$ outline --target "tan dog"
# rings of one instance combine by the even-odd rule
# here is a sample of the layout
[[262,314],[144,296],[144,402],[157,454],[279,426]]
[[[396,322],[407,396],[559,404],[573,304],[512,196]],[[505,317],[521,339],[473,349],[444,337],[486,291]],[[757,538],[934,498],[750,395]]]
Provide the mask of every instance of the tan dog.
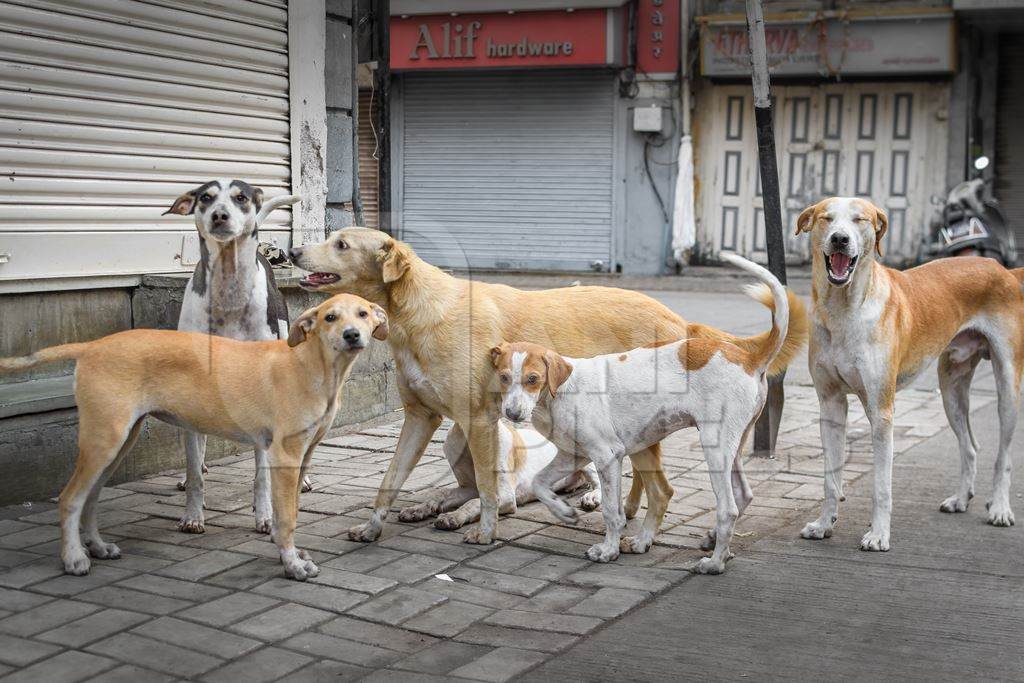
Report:
[[291,325],[288,341],[243,342],[220,337],[175,331],[129,330],[90,342],[51,347],[22,358],[0,359],[0,371],[11,371],[71,358],[77,359],[76,393],[79,415],[79,455],[73,476],[59,497],[62,531],[62,558],[67,574],[86,575],[91,563],[79,536],[80,521],[85,530],[85,545],[92,557],[114,559],[121,556],[117,546],[100,538],[95,508],[103,484],[136,439],[144,417],[150,415],[171,424],[264,449],[269,454],[273,511],[273,532],[287,576],[300,580],[318,574],[318,567],[293,545],[301,471],[307,466],[313,449],[331,426],[340,401],[340,391],[358,354],[372,337],[385,340],[388,330],[386,314],[380,307],[351,295],[339,295],[304,313]]
[[[353,292],[386,308],[391,322],[390,346],[395,358],[405,420],[394,457],[382,483],[369,521],[349,531],[354,540],[371,541],[378,537],[391,506],[443,417],[450,416],[467,439],[473,465],[473,481],[460,481],[460,486],[478,488],[481,501],[480,526],[467,531],[463,540],[473,543],[490,544],[494,534],[498,512],[515,512],[515,497],[498,497],[498,395],[490,390],[492,373],[490,350],[506,340],[538,343],[566,356],[581,357],[623,351],[659,341],[701,336],[729,339],[740,345],[748,342],[700,325],[690,325],[663,305],[639,292],[589,286],[530,292],[504,286],[455,278],[420,259],[409,246],[380,231],[352,227],[335,232],[323,243],[294,248],[289,252],[295,265],[314,272],[301,283],[306,289]],[[642,485],[647,491],[652,538],[674,492],[661,468],[659,444],[631,454],[635,474],[625,513],[628,518],[638,510]],[[784,352],[773,365],[773,372],[786,366],[793,354]]]
[[821,407],[820,424],[825,466],[825,500],[820,517],[803,528],[802,537],[816,540],[830,536],[838,513],[844,460],[848,394],[858,396],[871,423],[875,480],[871,528],[860,541],[862,550],[887,551],[890,546],[891,478],[893,450],[893,405],[896,392],[909,384],[936,357],[944,408],[961,450],[961,477],[958,492],[941,503],[944,512],[964,512],[973,493],[977,445],[969,426],[969,388],[976,367],[983,358],[992,360],[997,387],[1000,436],[988,522],[999,527],[1015,523],[1009,500],[1010,472],[1009,449],[1015,426],[1024,358],[1024,269],[1009,271],[992,259],[971,257],[945,259],[901,272],[883,266],[877,261],[888,222],[884,212],[865,199],[832,197],[806,209],[798,218],[797,233],[810,232],[813,247],[813,322],[809,357],[810,369]]

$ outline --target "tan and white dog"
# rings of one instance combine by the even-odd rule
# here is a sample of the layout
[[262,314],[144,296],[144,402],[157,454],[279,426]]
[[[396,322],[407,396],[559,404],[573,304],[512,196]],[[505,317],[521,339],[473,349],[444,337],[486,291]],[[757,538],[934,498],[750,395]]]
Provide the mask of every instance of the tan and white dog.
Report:
[[[341,389],[359,352],[367,346],[370,337],[387,338],[387,315],[377,306],[352,295],[339,295],[302,314],[290,327],[288,340],[248,342],[187,332],[133,329],[86,343],[68,344],[44,349],[26,357],[0,359],[0,371],[18,370],[65,359],[76,359],[76,397],[79,419],[79,453],[74,474],[59,496],[62,535],[62,558],[67,574],[82,575],[89,572],[90,557],[115,559],[121,556],[117,545],[103,541],[97,522],[96,507],[102,486],[134,443],[146,415],[204,434],[212,434],[265,450],[269,457],[274,536],[287,577],[303,580],[319,572],[307,553],[296,550],[294,540],[301,476],[314,449],[331,425],[339,405]],[[80,522],[85,532],[85,548],[80,538]]]
[[791,309],[785,288],[767,270],[740,257],[726,254],[721,258],[758,278],[764,284],[749,293],[774,311],[773,326],[767,335],[758,335],[758,343],[742,346],[719,339],[696,338],[585,359],[568,358],[535,344],[505,343],[491,350],[501,392],[503,414],[512,421],[529,421],[559,448],[557,457],[534,478],[535,495],[563,522],[574,523],[577,513],[555,495],[551,485],[588,462],[596,465],[602,491],[602,508],[606,528],[604,541],[588,549],[587,558],[600,562],[612,561],[622,552],[644,552],[650,547],[657,527],[646,526],[637,537],[619,539],[626,520],[620,505],[621,459],[689,426],[698,428],[717,504],[716,527],[705,536],[703,548],[715,550],[711,557],[702,558],[695,567],[696,572],[717,574],[724,571],[735,521],[753,498],[743,471],[740,456],[743,444],[763,406],[767,392],[767,370],[783,351],[791,355],[807,338],[806,310],[797,299]]
[[[499,421],[499,450],[501,457],[499,480],[499,498],[504,499],[514,498],[518,506],[536,500],[533,488],[534,477],[552,461],[557,453],[557,448],[533,429],[522,427],[513,428]],[[420,504],[404,508],[398,518],[403,521],[417,521],[436,515],[435,528],[453,530],[479,519],[480,511],[479,493],[475,487],[461,485],[448,490],[436,489]],[[596,470],[592,463],[556,482],[553,487],[556,492],[571,492],[588,485],[592,488],[580,498],[580,507],[585,510],[594,510],[600,505],[601,493]],[[473,481],[473,465],[464,433],[457,429],[444,441],[443,450],[457,482]]]
[[961,472],[959,488],[939,506],[944,512],[964,512],[973,495],[977,446],[969,426],[969,389],[975,369],[982,358],[992,360],[997,388],[1000,436],[988,522],[999,527],[1015,523],[1009,500],[1010,472],[1010,445],[1016,422],[1021,378],[1024,367],[1024,269],[1008,271],[994,260],[972,256],[943,259],[901,272],[886,267],[877,261],[888,222],[885,213],[864,198],[828,198],[804,210],[797,221],[797,233],[810,232],[813,256],[813,307],[809,365],[820,404],[820,425],[825,467],[825,500],[819,518],[807,524],[800,534],[807,539],[821,539],[831,536],[841,494],[849,393],[858,396],[870,421],[874,460],[873,512],[871,526],[859,545],[864,551],[890,550],[891,478],[893,451],[893,405],[896,392],[909,384],[936,357],[944,409],[960,446]]
[[[730,340],[737,344],[758,344],[700,325],[687,323],[660,303],[642,294],[619,289],[589,286],[539,291],[523,291],[505,286],[455,278],[419,258],[409,246],[382,232],[363,228],[348,228],[333,233],[322,243],[293,248],[290,253],[294,265],[314,273],[303,280],[301,286],[312,290],[355,293],[386,308],[391,323],[390,347],[394,356],[405,417],[396,452],[379,490],[371,519],[349,531],[353,540],[372,541],[378,537],[391,506],[445,415],[457,422],[449,437],[460,435],[467,440],[474,468],[459,485],[478,489],[481,501],[480,525],[467,531],[463,540],[474,543],[491,543],[499,510],[515,512],[515,499],[498,497],[498,406],[489,385],[493,374],[489,349],[506,340],[535,342],[574,358],[623,351],[655,342],[693,337]],[[650,523],[659,524],[674,491],[661,468],[659,444],[630,455],[636,475],[624,510],[629,518],[639,508],[641,486],[647,491]],[[791,356],[778,357],[772,368],[784,368]]]

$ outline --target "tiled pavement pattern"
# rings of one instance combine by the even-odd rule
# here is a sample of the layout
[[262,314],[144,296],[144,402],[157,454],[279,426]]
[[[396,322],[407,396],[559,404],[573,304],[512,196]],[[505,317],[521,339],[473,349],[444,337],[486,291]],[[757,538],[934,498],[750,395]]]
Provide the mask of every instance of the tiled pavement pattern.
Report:
[[[297,544],[311,551],[322,572],[305,584],[284,579],[272,544],[251,530],[252,457],[236,457],[212,463],[207,481],[207,533],[184,535],[174,529],[184,501],[173,476],[159,476],[106,489],[99,518],[109,540],[118,541],[125,555],[118,561],[95,561],[88,577],[63,576],[59,561],[57,514],[51,502],[0,509],[0,671],[6,681],[150,680],[263,681],[430,680],[435,677],[504,681],[534,666],[689,575],[686,569],[701,554],[696,544],[713,520],[713,497],[694,431],[679,432],[666,443],[665,466],[677,491],[656,546],[646,555],[624,556],[610,565],[594,565],[581,557],[603,527],[599,512],[586,514],[577,528],[561,527],[536,503],[499,522],[500,542],[486,548],[461,543],[461,533],[390,521],[380,542],[367,545],[347,541],[347,529],[368,515],[371,501],[396,444],[399,421],[329,439],[316,452],[313,470],[316,491],[302,495]],[[822,492],[816,402],[811,388],[790,386],[777,460],[747,459],[755,500],[737,526],[738,563],[748,541],[797,517],[808,517]],[[933,392],[907,391],[898,400],[896,450],[900,453],[946,426],[939,399]],[[451,482],[438,433],[408,484],[402,504],[416,500],[427,488]],[[865,419],[851,402],[848,481],[868,473],[871,459]],[[993,398],[981,394],[974,399],[976,409]]]

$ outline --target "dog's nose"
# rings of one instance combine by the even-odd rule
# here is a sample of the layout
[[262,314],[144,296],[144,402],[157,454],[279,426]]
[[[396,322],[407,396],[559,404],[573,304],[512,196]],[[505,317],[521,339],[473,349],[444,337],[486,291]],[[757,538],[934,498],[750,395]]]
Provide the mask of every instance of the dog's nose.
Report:
[[211,220],[216,224],[225,222],[230,218],[227,212],[223,210],[215,210],[211,215]]
[[507,408],[505,413],[508,418],[514,422],[518,422],[522,421],[523,417],[523,413],[520,411],[511,408]]
[[844,233],[834,233],[830,238],[830,242],[833,248],[840,249],[844,249],[849,245],[850,239],[848,235]]
[[288,250],[288,255],[290,259],[294,262],[299,256],[301,252],[301,247],[293,247]]
[[360,330],[350,327],[344,330],[342,334],[343,338],[349,345],[353,345],[359,342],[361,335]]

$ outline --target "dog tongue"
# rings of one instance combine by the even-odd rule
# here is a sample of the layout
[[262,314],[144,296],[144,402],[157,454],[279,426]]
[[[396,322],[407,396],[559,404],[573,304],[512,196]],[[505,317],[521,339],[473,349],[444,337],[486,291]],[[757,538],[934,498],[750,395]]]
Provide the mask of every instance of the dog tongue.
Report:
[[833,274],[838,277],[845,277],[847,273],[851,260],[849,255],[837,253],[830,256],[830,265]]

